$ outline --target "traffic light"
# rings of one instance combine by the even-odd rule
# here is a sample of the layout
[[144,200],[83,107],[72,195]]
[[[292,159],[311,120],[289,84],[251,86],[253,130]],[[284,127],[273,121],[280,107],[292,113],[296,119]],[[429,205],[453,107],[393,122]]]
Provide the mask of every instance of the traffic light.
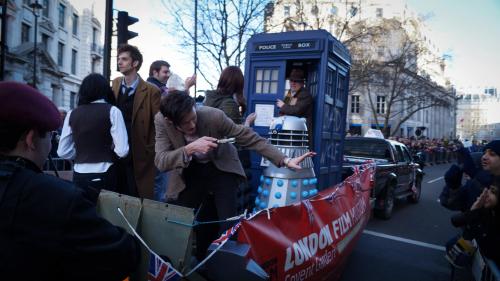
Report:
[[123,11],[119,11],[118,13],[117,30],[117,35],[118,47],[122,44],[127,44],[128,40],[138,36],[138,33],[131,31],[128,30],[128,26],[133,24],[139,21],[139,19],[137,18],[132,17],[128,15],[128,12]]

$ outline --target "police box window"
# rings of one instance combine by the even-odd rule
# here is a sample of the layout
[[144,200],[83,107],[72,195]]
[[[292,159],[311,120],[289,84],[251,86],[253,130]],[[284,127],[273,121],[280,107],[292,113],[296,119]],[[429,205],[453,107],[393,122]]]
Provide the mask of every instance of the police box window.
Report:
[[260,69],[256,69],[255,92],[257,94],[277,94],[278,88],[278,80],[279,68],[270,68],[266,69],[262,68]]

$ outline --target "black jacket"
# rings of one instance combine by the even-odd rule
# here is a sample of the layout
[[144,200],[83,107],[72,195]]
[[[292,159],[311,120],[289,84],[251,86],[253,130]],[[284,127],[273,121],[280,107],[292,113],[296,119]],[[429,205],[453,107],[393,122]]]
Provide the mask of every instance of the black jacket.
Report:
[[122,280],[138,267],[140,255],[140,248],[135,238],[97,215],[95,205],[85,198],[83,192],[72,184],[43,173],[30,161],[18,158],[16,159],[0,156],[0,280]]
[[496,206],[495,208],[489,209],[482,208],[474,210],[466,211],[464,215],[468,218],[464,229],[463,238],[470,240],[475,239],[479,246],[481,253],[486,257],[493,260],[500,266],[500,219],[499,215],[500,207]]
[[242,117],[239,110],[239,106],[234,99],[232,95],[228,95],[220,94],[215,91],[207,91],[206,96],[204,101],[204,105],[220,109],[236,124],[242,124],[243,122]]

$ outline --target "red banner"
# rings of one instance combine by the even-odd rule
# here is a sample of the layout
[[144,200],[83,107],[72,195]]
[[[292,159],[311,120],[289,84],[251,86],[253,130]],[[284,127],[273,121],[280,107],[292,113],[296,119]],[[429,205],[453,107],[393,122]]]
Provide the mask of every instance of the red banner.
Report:
[[242,221],[238,233],[238,242],[250,244],[249,257],[255,260],[270,276],[270,280],[300,281],[307,280],[336,280],[340,277],[342,269],[357,240],[362,232],[370,216],[370,192],[373,184],[374,164],[367,164],[355,169],[355,173],[342,183],[322,191],[312,198],[293,205],[263,211],[251,219]]

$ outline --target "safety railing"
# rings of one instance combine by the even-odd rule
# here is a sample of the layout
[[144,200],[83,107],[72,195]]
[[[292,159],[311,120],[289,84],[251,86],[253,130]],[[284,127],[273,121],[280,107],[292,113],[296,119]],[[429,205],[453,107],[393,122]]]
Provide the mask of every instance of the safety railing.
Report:
[[480,254],[480,251],[476,251],[475,255],[473,259],[471,270],[472,270],[472,274],[475,280],[476,281],[500,281],[500,271],[498,265],[492,260],[486,258]]
[[43,170],[46,171],[55,171],[53,170],[62,171],[72,171],[73,169],[73,163],[72,161],[60,158],[52,158],[52,161],[48,160],[44,163]]

